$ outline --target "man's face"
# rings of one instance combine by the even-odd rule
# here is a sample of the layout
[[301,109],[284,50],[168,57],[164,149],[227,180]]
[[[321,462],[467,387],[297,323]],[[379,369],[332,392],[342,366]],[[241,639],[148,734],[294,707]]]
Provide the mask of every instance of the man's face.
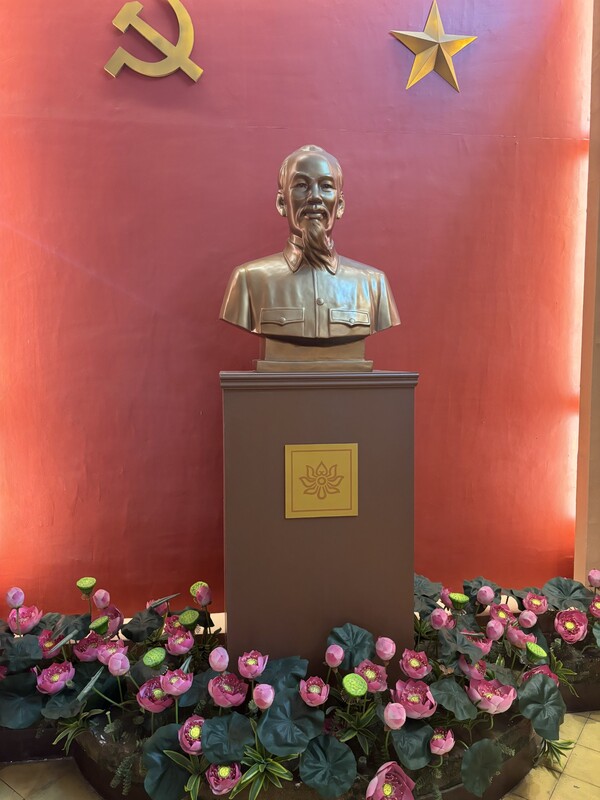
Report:
[[282,189],[279,202],[285,209],[291,232],[299,236],[303,236],[303,229],[313,220],[318,220],[329,236],[334,225],[336,217],[340,215],[343,209],[343,199],[329,161],[321,155],[312,153],[301,156],[289,165],[287,183]]

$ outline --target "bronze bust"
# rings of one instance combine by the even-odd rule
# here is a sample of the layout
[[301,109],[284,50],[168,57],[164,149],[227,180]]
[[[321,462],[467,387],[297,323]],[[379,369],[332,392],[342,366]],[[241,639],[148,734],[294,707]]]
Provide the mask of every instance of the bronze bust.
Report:
[[288,219],[290,235],[283,252],[243,264],[234,270],[224,297],[220,318],[266,338],[266,360],[258,362],[258,369],[267,371],[325,369],[369,370],[373,363],[364,361],[364,340],[368,335],[401,323],[387,279],[383,272],[340,255],[336,252],[331,235],[335,223],[344,213],[343,176],[337,159],[318,146],[306,145],[288,156],[280,168],[276,206],[279,213]]

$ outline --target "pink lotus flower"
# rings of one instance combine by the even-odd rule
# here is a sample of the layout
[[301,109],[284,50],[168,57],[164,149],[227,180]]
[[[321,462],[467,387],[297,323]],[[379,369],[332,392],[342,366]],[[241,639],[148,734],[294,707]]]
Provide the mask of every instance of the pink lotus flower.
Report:
[[166,694],[177,697],[185,693],[191,688],[193,680],[193,673],[185,673],[182,669],[172,670],[168,670],[165,674],[160,676],[160,685],[162,689]]
[[325,654],[325,660],[328,666],[333,669],[337,669],[342,662],[344,658],[345,654],[343,649],[340,645],[333,644],[328,647]]
[[183,628],[182,624],[180,623],[178,615],[172,615],[165,618],[164,628],[164,632],[169,636],[174,635],[180,632]]
[[537,623],[537,617],[535,613],[528,610],[524,610],[519,616],[518,621],[521,627],[528,629],[534,627]]
[[181,627],[177,632],[169,636],[165,645],[167,652],[172,655],[182,655],[190,651],[194,644],[194,637],[190,632]]
[[536,643],[536,638],[534,634],[527,634],[514,625],[508,625],[506,631],[506,637],[509,643],[515,647],[523,650],[526,648],[528,642]]
[[436,728],[430,742],[430,750],[435,755],[442,756],[452,750],[455,744],[455,737],[451,729]]
[[108,665],[110,658],[117,653],[122,653],[123,655],[127,655],[128,647],[122,640],[112,640],[114,641],[104,642],[98,646],[98,652],[97,657],[100,662],[105,665]]
[[217,672],[223,672],[227,669],[229,662],[229,654],[225,648],[220,646],[215,648],[210,652],[209,659],[210,668]]
[[150,608],[152,607],[155,612],[161,616],[165,616],[168,612],[169,606],[167,601],[162,603],[157,606],[154,606],[155,600],[153,599],[146,603],[146,609]]
[[422,679],[432,671],[432,667],[428,660],[427,655],[423,652],[406,649],[404,649],[400,663],[400,667],[409,678],[416,679]]
[[468,696],[478,709],[493,714],[502,713],[509,709],[516,698],[516,690],[512,687],[501,684],[498,680],[487,681],[485,680],[471,680],[469,686],[466,691]]
[[116,677],[122,676],[128,673],[130,668],[130,663],[128,657],[122,652],[115,652],[108,661],[108,669],[111,674]]
[[109,619],[108,629],[106,634],[109,638],[115,635],[119,630],[123,624],[124,618],[120,610],[116,606],[111,604],[104,609],[104,613]]
[[110,604],[110,595],[108,591],[103,589],[99,589],[94,592],[92,599],[94,603],[97,608],[101,610],[107,608]]
[[480,649],[483,656],[488,655],[491,649],[492,645],[492,640],[482,636],[479,634],[467,631],[462,631],[470,643],[475,645]]
[[585,613],[575,609],[569,609],[557,613],[554,622],[555,629],[564,641],[570,644],[578,642],[584,639],[587,634],[588,624],[587,617]]
[[396,646],[393,640],[387,637],[379,637],[375,644],[376,654],[383,662],[389,662],[394,656],[396,652]]
[[47,659],[52,658],[57,654],[56,649],[56,645],[60,640],[58,637],[54,637],[51,630],[45,629],[38,637],[38,642],[42,652],[42,657]]
[[22,589],[18,587],[12,587],[7,591],[6,596],[6,601],[9,607],[13,609],[21,608],[24,602],[25,597],[24,593]]
[[407,715],[406,714],[406,710],[402,704],[398,703],[388,703],[384,709],[384,721],[388,728],[392,730],[399,730],[405,723]]
[[323,704],[327,700],[330,689],[329,685],[324,683],[322,679],[318,677],[310,677],[305,681],[301,679],[299,689],[300,695],[306,704],[312,707],[316,707]]
[[592,616],[596,618],[600,618],[600,596],[596,595],[592,601],[589,607],[589,611]]
[[487,665],[482,659],[473,665],[468,662],[464,655],[461,655],[458,660],[458,664],[462,672],[471,679],[479,680],[484,679],[487,669]]
[[592,587],[596,588],[600,588],[600,570],[596,569],[592,569],[588,574],[588,582]]
[[450,613],[446,609],[438,608],[430,614],[430,623],[433,629],[438,630],[446,628],[450,629],[455,627],[456,622]]
[[220,796],[228,793],[235,787],[242,777],[241,769],[239,763],[233,763],[229,764],[211,764],[206,771],[205,776],[211,790],[214,795]]
[[354,673],[358,674],[363,677],[367,684],[368,692],[379,692],[384,691],[387,687],[387,673],[384,667],[375,664],[367,658],[354,668]]
[[205,607],[209,605],[212,601],[212,594],[209,585],[203,582],[199,582],[197,590],[195,593],[195,600],[201,607]]
[[202,716],[194,715],[187,719],[178,732],[178,737],[180,745],[183,751],[189,754],[198,754],[202,752],[202,728],[205,720]]
[[0,666],[0,681],[5,679],[7,675],[8,671],[8,667],[6,666]]
[[271,706],[273,702],[275,694],[274,688],[268,684],[259,684],[254,687],[253,694],[253,698],[254,702],[259,709],[265,710]]
[[486,606],[492,602],[495,596],[493,588],[487,585],[484,585],[478,590],[477,595],[477,601],[482,605]]
[[144,709],[153,713],[160,713],[169,707],[174,704],[174,699],[163,690],[160,684],[160,678],[156,677],[149,680],[141,685],[136,696],[138,704]]
[[399,679],[396,684],[396,688],[390,692],[393,701],[399,703],[404,706],[408,717],[414,719],[422,719],[427,718],[433,715],[437,708],[437,704],[432,695],[427,684],[422,681],[417,681],[409,680],[405,682]]
[[65,662],[55,663],[40,672],[36,679],[38,692],[45,694],[55,694],[61,691],[69,681],[73,679],[75,672],[73,665],[69,662]]
[[368,785],[366,792],[366,800],[415,800],[412,791],[415,784],[403,770],[397,762],[390,761],[383,764]]
[[525,682],[535,675],[540,674],[546,675],[552,679],[559,688],[560,684],[560,679],[553,673],[547,665],[540,665],[529,670],[522,675],[522,682]]
[[453,609],[453,604],[450,598],[450,594],[453,593],[452,588],[444,587],[441,592],[440,597],[442,602],[447,609]]
[[94,632],[92,632],[75,644],[73,648],[73,653],[81,662],[89,662],[97,660],[99,647],[104,644],[104,639]]
[[499,621],[495,620],[490,620],[486,626],[486,637],[492,641],[496,641],[500,639],[504,633],[504,626]]
[[238,660],[238,669],[243,678],[254,679],[260,676],[263,672],[266,666],[269,656],[261,654],[257,649],[243,654]]
[[492,604],[490,607],[490,618],[499,622],[505,627],[511,622],[514,621],[514,615],[507,604]]
[[548,608],[548,599],[543,595],[536,594],[529,591],[523,601],[523,603],[525,610],[532,612],[538,616],[546,612]]
[[208,681],[208,691],[216,705],[224,708],[241,705],[245,700],[248,688],[248,684],[243,681],[232,673],[223,673]]
[[[23,606],[18,609],[14,608],[9,612],[8,619],[8,623],[10,628],[13,633],[18,633],[25,634],[30,632],[39,622],[44,613],[35,606]],[[18,614],[18,626],[17,623],[17,612]]]

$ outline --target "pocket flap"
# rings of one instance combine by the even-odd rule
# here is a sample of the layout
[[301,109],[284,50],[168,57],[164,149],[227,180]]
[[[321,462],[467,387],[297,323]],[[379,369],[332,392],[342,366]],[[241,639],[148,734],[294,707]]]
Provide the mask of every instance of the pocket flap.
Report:
[[260,319],[261,323],[272,323],[282,325],[290,323],[304,322],[304,308],[297,308],[283,307],[281,308],[262,308]]
[[340,309],[330,309],[330,321],[333,323],[341,323],[351,327],[359,325],[370,325],[370,317],[369,312],[364,311]]

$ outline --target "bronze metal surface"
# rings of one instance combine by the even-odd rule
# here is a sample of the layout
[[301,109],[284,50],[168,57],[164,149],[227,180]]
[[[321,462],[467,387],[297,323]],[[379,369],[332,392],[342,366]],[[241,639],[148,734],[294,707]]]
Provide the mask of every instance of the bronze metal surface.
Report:
[[310,345],[301,345],[277,339],[265,338],[263,359],[256,362],[256,369],[260,372],[313,371],[372,371],[373,362],[364,359],[365,345],[364,339],[350,341],[343,344],[335,344],[327,347],[314,344]]
[[[411,646],[413,631],[413,405],[417,374],[375,371],[368,373],[221,373],[224,406],[225,576],[228,648],[233,658],[254,647],[274,657],[299,654],[311,658],[311,669],[321,668],[328,630],[349,621],[396,640],[400,648]],[[358,516],[298,519],[285,519],[285,444],[315,444],[356,443],[358,447]]]
[[[257,334],[303,346],[324,346],[364,339],[368,335],[401,323],[386,276],[383,272],[340,255],[336,252],[331,236],[335,221],[343,215],[345,204],[341,169],[336,159],[321,148],[308,145],[288,156],[281,166],[276,204],[278,212],[288,220],[290,238],[282,252],[241,265],[234,270],[226,291],[220,315],[222,319]],[[317,363],[338,358],[301,358],[298,350],[294,359]],[[364,364],[355,366],[358,370],[365,369]],[[304,365],[307,370],[320,367]],[[351,362],[346,369],[354,369]]]

